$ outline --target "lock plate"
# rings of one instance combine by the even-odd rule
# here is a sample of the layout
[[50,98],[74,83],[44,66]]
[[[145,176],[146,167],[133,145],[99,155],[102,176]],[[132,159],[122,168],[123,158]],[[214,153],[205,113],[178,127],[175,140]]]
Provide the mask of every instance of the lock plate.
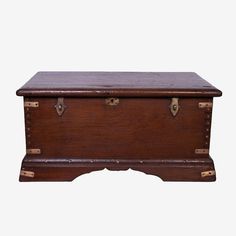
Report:
[[114,106],[119,104],[119,99],[117,98],[109,98],[105,99],[105,102],[107,105]]

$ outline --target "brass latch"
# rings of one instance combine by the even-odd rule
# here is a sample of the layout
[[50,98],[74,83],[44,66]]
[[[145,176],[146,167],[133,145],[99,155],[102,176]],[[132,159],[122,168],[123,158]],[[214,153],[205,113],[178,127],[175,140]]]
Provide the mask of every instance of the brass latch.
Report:
[[216,175],[216,172],[214,170],[211,170],[207,171],[201,172],[201,177],[204,177]]
[[27,149],[26,152],[28,154],[41,154],[41,150],[39,149]]
[[31,102],[28,101],[24,102],[24,107],[39,107],[39,102]]
[[20,175],[22,176],[29,177],[33,178],[35,174],[34,172],[30,171],[21,170]]
[[169,107],[171,112],[173,116],[176,116],[180,108],[179,103],[179,98],[172,98],[171,101],[171,103]]

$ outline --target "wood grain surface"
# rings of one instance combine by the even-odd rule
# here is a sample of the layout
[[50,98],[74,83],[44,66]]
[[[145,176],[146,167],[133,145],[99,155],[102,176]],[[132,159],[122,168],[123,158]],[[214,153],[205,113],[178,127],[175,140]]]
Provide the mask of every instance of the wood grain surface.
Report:
[[[115,106],[110,106],[105,103],[105,99],[101,98],[65,98],[64,103],[67,107],[62,116],[58,115],[54,107],[57,102],[56,98],[36,98],[25,100],[30,101],[39,101],[39,107],[28,109],[26,116],[30,124],[26,124],[30,136],[27,140],[27,148],[37,148],[41,149],[41,154],[36,156],[46,158],[50,157],[87,158],[109,158],[144,159],[162,158],[163,159],[176,158],[193,158],[200,157],[195,153],[195,149],[209,148],[210,134],[211,109],[206,115],[206,110],[198,107],[198,102],[210,102],[212,99],[207,98],[203,99],[191,99],[187,98],[179,99],[180,109],[176,117],[171,114],[169,107],[172,99],[156,99],[152,98],[148,99],[138,98],[121,98],[119,104]],[[207,155],[199,155],[203,158]]]
[[95,97],[113,96],[144,97],[175,96],[190,97],[206,97],[221,96],[221,91],[217,89],[195,73],[191,72],[39,72],[21,88],[17,91],[17,95],[22,96],[58,96]]

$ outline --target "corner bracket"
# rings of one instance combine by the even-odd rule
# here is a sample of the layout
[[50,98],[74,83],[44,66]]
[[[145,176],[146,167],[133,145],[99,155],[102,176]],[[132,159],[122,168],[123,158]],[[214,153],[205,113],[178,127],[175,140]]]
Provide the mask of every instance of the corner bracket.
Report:
[[204,177],[216,175],[216,172],[214,170],[211,170],[207,171],[201,172],[201,177]]

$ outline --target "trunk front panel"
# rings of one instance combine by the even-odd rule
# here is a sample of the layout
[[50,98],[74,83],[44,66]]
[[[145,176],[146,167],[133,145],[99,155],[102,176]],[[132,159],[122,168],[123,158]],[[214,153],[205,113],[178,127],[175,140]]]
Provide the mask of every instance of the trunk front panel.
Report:
[[39,102],[39,107],[33,107],[25,108],[27,149],[40,149],[42,154],[36,154],[34,158],[79,158],[110,159],[114,158],[127,159],[184,159],[204,157],[208,157],[208,154],[196,154],[195,149],[209,149],[211,113],[211,109],[199,108],[199,102],[212,102],[212,98],[179,98],[179,104],[180,108],[175,118],[170,111],[171,98],[120,98],[118,105],[108,105],[105,98],[64,98],[64,103],[66,108],[63,114],[59,116],[55,108],[57,102],[57,98],[38,98],[25,98],[25,101],[35,101]]

